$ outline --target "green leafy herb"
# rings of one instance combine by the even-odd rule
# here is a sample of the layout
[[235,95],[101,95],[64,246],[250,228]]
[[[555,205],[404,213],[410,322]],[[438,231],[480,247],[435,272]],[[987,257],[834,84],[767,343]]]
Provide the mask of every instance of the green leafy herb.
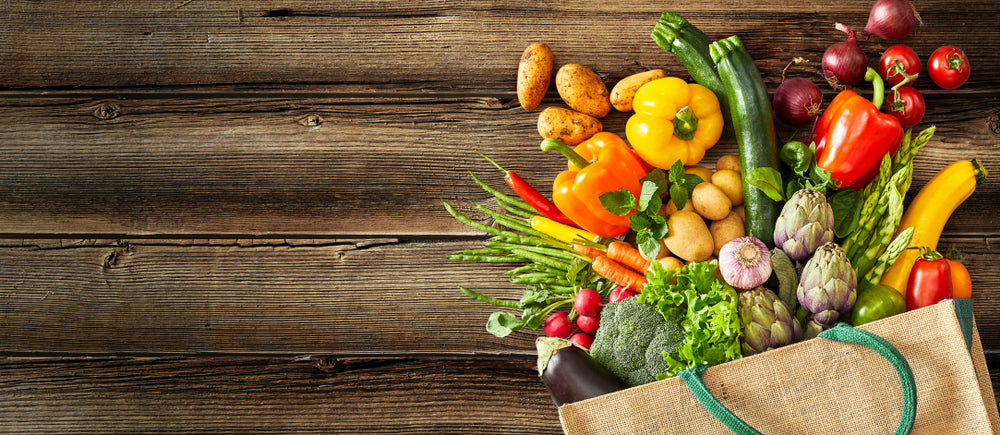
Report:
[[661,248],[660,240],[668,235],[667,219],[658,213],[663,204],[662,198],[669,190],[676,203],[675,190],[682,197],[681,208],[688,198],[693,187],[703,181],[698,176],[684,173],[683,164],[678,160],[667,174],[656,168],[640,180],[642,186],[638,199],[626,189],[606,192],[599,197],[604,208],[615,215],[622,216],[632,213],[629,218],[630,228],[636,232],[636,238],[639,250],[649,258],[656,258]]
[[671,167],[669,171],[669,182],[674,183],[669,188],[670,197],[677,209],[682,209],[691,195],[691,193],[696,186],[704,181],[700,176],[693,174],[687,174],[681,161],[677,160]]
[[768,167],[758,167],[748,172],[746,177],[748,184],[759,189],[770,198],[776,201],[785,201],[784,185],[780,173],[775,169]]
[[844,188],[829,196],[827,200],[833,210],[835,226],[834,229],[835,235],[839,238],[845,237],[856,229],[858,225],[860,217],[860,211],[861,197],[858,192],[850,189]]
[[718,263],[714,260],[709,262],[692,263],[673,270],[668,270],[657,262],[653,262],[646,274],[648,282],[638,301],[654,305],[666,318],[679,322],[685,333],[684,343],[677,349],[677,358],[667,354],[662,355],[670,369],[656,377],[661,379],[673,376],[683,370],[707,364],[713,365],[741,358],[740,336],[741,326],[738,314],[738,298],[734,289],[715,276]]

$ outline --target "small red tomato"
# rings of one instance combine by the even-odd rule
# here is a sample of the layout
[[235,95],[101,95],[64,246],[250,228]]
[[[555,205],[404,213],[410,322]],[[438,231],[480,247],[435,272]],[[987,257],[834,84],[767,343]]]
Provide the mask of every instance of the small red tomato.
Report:
[[927,67],[929,75],[936,85],[944,89],[954,89],[959,87],[966,82],[970,75],[971,71],[971,67],[968,59],[963,50],[953,46],[944,46],[934,51],[929,58]]
[[921,121],[925,113],[925,102],[920,92],[909,86],[904,85],[896,90],[890,92],[886,108],[888,112],[897,118],[903,128],[909,128],[915,125]]
[[953,297],[953,286],[949,262],[936,252],[931,251],[924,254],[915,262],[909,277],[906,290],[906,306],[908,311],[932,305]]
[[882,77],[887,81],[890,86],[898,84],[908,77],[918,74],[921,69],[920,59],[914,50],[904,45],[894,45],[886,50],[880,58],[879,67],[879,71]]

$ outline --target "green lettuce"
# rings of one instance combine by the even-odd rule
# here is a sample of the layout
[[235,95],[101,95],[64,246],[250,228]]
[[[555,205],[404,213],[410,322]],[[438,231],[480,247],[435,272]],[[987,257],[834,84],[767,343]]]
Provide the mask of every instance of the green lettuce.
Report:
[[669,367],[667,371],[658,375],[657,379],[669,378],[684,370],[704,365],[713,365],[741,358],[740,336],[741,328],[738,312],[738,297],[735,290],[715,275],[718,265],[716,261],[693,263],[669,271],[658,262],[652,262],[652,266],[646,273],[648,283],[639,297],[638,301],[654,305],[665,318],[674,320],[680,324],[685,333],[684,343],[676,350],[677,358],[665,353],[664,358]]

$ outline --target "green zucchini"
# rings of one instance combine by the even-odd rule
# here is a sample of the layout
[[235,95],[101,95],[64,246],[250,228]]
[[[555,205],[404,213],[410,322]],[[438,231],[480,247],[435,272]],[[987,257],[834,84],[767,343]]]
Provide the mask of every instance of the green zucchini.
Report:
[[651,37],[663,50],[673,53],[682,65],[697,83],[709,89],[718,97],[726,128],[728,131],[732,122],[729,106],[724,86],[716,70],[711,56],[709,47],[712,41],[705,33],[678,14],[671,12],[663,12],[660,18],[654,27]]
[[733,130],[740,156],[746,211],[745,227],[748,235],[761,239],[767,246],[773,246],[774,225],[781,210],[781,204],[767,196],[763,191],[747,183],[749,173],[755,169],[765,167],[772,168],[780,173],[778,153],[778,143],[771,102],[760,72],[736,35],[717,41],[710,45],[710,53],[726,92],[733,121]]

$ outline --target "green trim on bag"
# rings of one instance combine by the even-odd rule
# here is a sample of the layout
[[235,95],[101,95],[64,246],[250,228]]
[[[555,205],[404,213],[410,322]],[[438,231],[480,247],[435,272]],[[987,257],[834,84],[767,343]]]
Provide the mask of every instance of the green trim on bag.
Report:
[[[870,348],[882,356],[893,366],[899,377],[902,389],[903,400],[901,421],[895,432],[896,435],[909,434],[913,428],[917,407],[916,386],[912,371],[908,363],[899,351],[884,339],[872,333],[852,327],[845,323],[840,323],[833,327],[822,332],[818,336],[830,340],[857,344]],[[679,376],[684,380],[685,384],[700,403],[717,419],[738,435],[760,435],[761,433],[739,418],[715,398],[707,388],[701,378],[708,366],[701,366],[680,372]]]
[[973,331],[973,299],[969,298],[957,298],[952,300],[955,308],[955,313],[965,340],[966,346],[971,354]]

